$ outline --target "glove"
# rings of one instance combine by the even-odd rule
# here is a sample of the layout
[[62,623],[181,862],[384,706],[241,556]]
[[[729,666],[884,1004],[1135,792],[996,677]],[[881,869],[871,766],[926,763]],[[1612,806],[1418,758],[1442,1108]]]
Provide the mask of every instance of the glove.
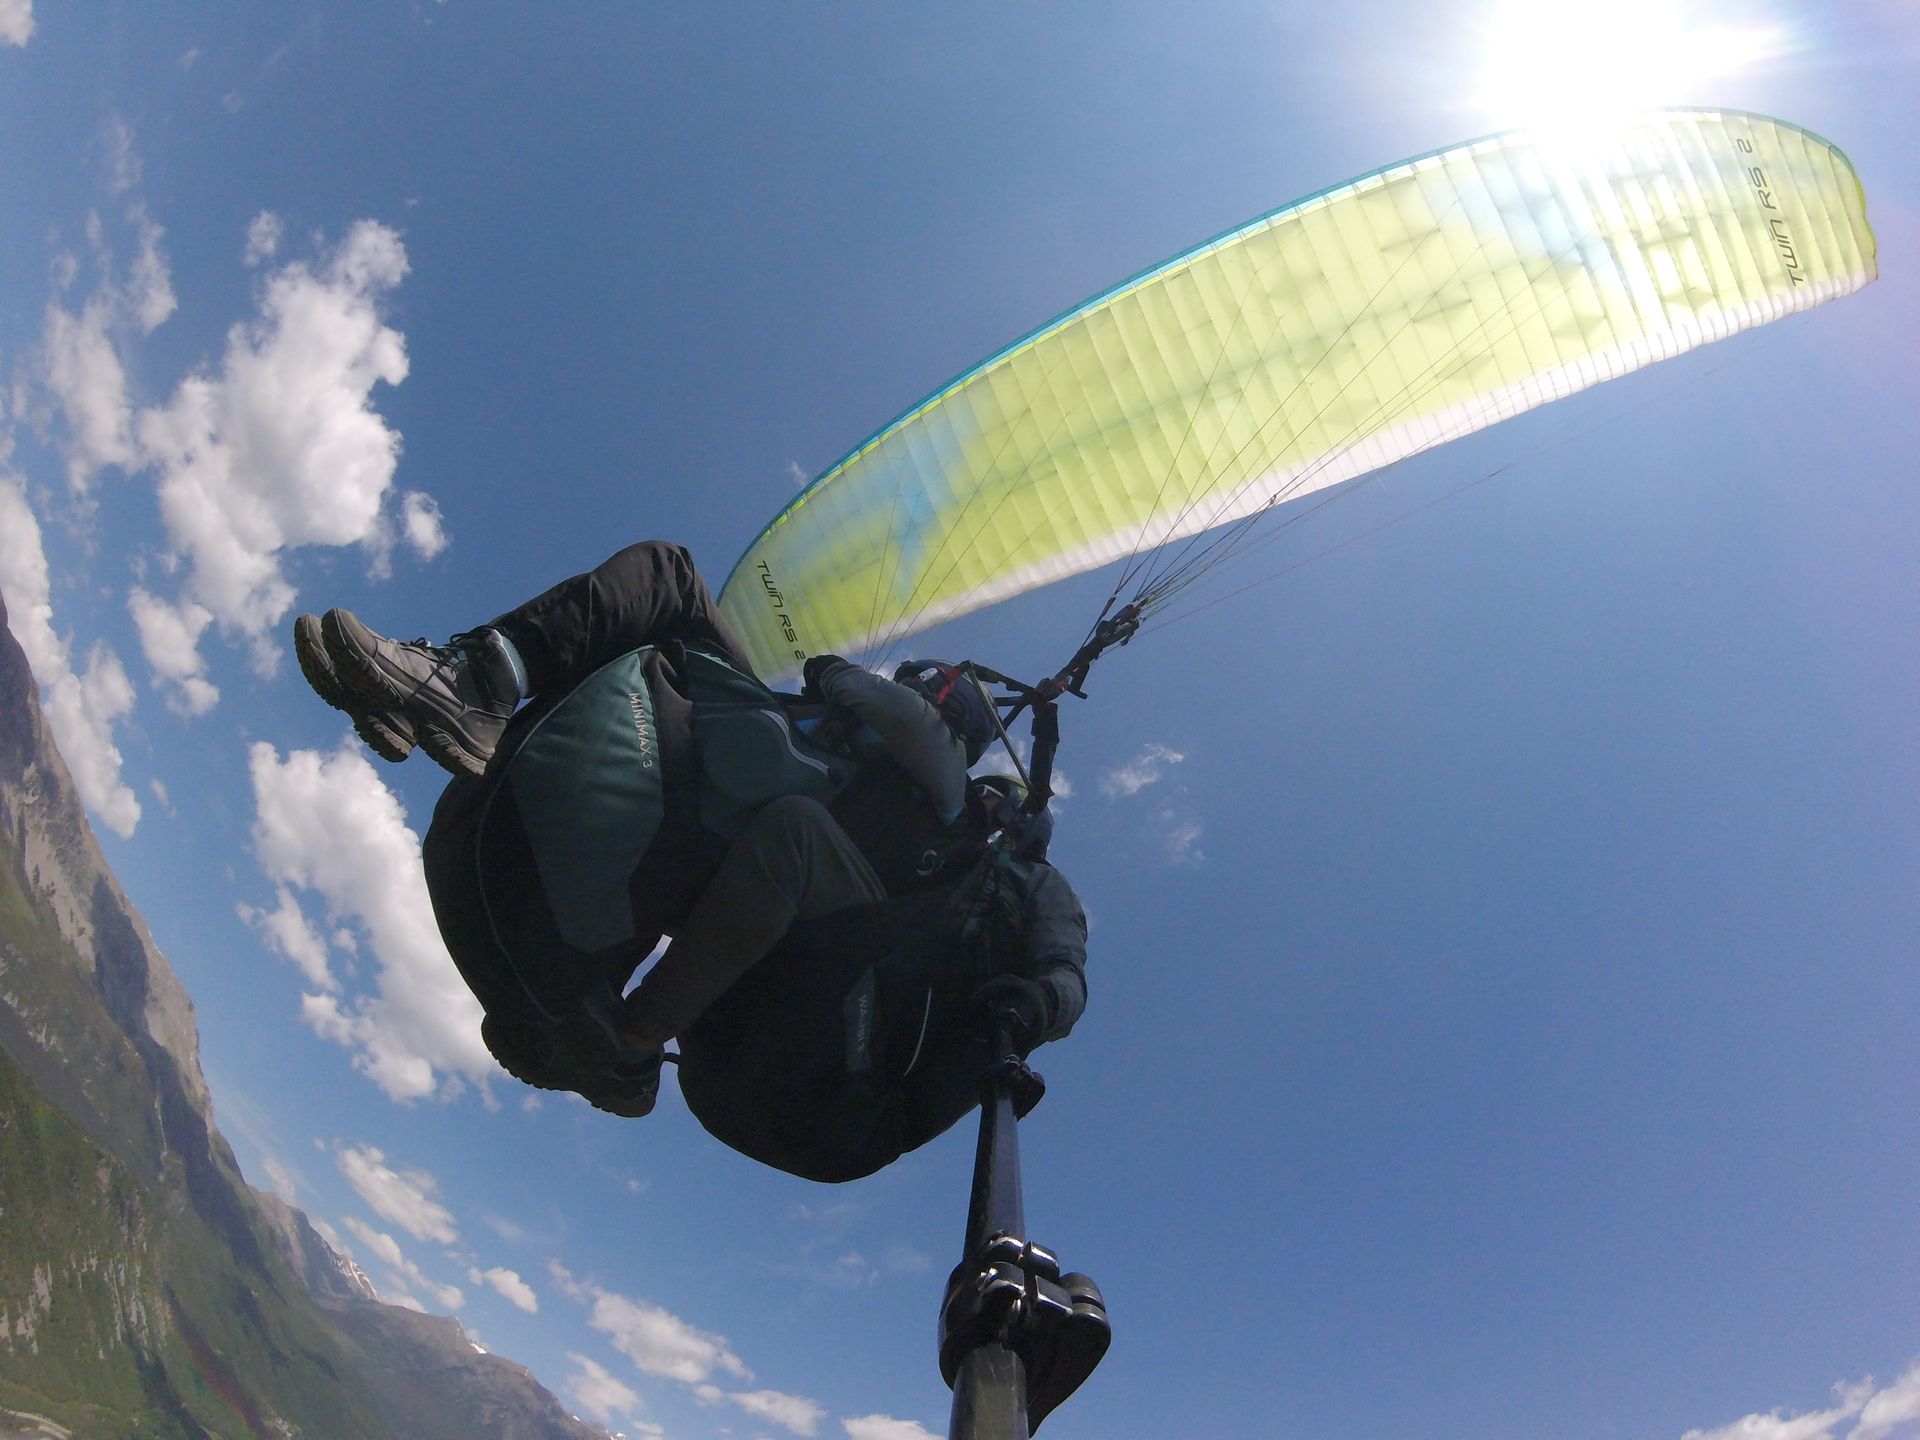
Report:
[[511,1076],[525,1084],[537,1088],[562,1091],[570,1089],[573,1075],[570,1069],[556,1058],[541,1033],[527,1027],[510,1024],[492,1016],[483,1018],[481,1030],[483,1040],[492,1055]]
[[821,687],[821,681],[829,669],[851,663],[836,654],[821,654],[812,656],[804,662],[802,697],[817,702],[824,702],[824,693]]
[[972,1004],[976,1010],[990,1019],[1007,1017],[1012,1031],[1011,1040],[1022,1053],[1036,1046],[1051,1026],[1053,1006],[1051,997],[1044,987],[1032,980],[1020,976],[1008,974],[993,977],[973,993]]
[[537,1088],[578,1093],[598,1109],[635,1119],[650,1113],[657,1100],[663,1054],[659,1047],[626,1047],[613,1052],[591,1032],[570,1037],[515,1025],[488,1016],[482,1023],[482,1036],[490,1051],[512,1077]]
[[655,1047],[598,1067],[577,1086],[577,1091],[597,1109],[626,1118],[640,1118],[650,1113],[657,1101],[664,1052]]

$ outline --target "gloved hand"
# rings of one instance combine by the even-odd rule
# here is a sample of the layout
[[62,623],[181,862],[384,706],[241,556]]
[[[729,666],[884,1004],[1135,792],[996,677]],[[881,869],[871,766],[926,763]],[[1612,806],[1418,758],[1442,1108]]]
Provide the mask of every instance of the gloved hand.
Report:
[[640,1118],[650,1113],[657,1101],[664,1052],[656,1049],[625,1055],[615,1062],[599,1066],[577,1086],[577,1091],[597,1109],[626,1118]]
[[614,1051],[593,1031],[580,1031],[570,1035],[518,1026],[488,1016],[482,1023],[482,1038],[503,1068],[520,1081],[536,1088],[579,1093],[598,1109],[633,1119],[648,1114],[656,1104],[663,1053],[658,1047],[625,1047]]
[[679,1028],[656,1011],[644,998],[640,989],[624,997],[614,1023],[614,1032],[620,1045],[627,1050],[657,1050],[676,1034]]
[[840,656],[833,654],[822,654],[813,656],[804,662],[802,696],[807,699],[822,703],[825,697],[821,687],[822,678],[828,669],[850,663]]
[[572,1089],[573,1071],[556,1056],[549,1040],[538,1031],[505,1022],[493,1016],[483,1018],[481,1030],[483,1041],[493,1056],[512,1077],[532,1087],[562,1091]]
[[1024,1053],[1038,1043],[1052,1025],[1053,1001],[1047,990],[1035,981],[1016,975],[994,976],[973,993],[972,1004],[976,1010],[989,1019],[1004,1016],[1009,1019],[1014,1045]]

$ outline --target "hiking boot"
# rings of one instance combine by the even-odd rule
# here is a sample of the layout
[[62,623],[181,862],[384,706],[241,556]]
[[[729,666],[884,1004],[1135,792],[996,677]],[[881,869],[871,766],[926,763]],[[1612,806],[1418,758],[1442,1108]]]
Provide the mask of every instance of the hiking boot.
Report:
[[393,710],[375,709],[343,683],[324,646],[321,617],[303,613],[294,624],[294,649],[301,670],[308,683],[327,704],[349,715],[357,734],[380,758],[392,762],[404,761],[415,747],[415,729],[405,714]]
[[416,741],[437,763],[457,775],[481,775],[519,698],[512,661],[503,639],[490,630],[454,636],[447,646],[433,646],[423,639],[402,643],[372,631],[348,611],[333,608],[321,618],[324,647],[340,680],[375,710],[396,710],[411,723]]

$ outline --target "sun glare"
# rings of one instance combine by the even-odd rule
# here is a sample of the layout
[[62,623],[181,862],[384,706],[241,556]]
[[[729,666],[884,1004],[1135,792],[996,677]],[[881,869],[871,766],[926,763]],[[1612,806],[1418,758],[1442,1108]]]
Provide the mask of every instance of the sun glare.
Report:
[[1604,123],[1624,113],[1660,106],[1726,103],[1714,90],[1715,83],[1785,51],[1785,33],[1777,26],[1753,21],[1730,23],[1704,14],[1704,6],[1673,0],[1507,0],[1485,26],[1486,50],[1476,96],[1497,129],[1522,126],[1577,127]]

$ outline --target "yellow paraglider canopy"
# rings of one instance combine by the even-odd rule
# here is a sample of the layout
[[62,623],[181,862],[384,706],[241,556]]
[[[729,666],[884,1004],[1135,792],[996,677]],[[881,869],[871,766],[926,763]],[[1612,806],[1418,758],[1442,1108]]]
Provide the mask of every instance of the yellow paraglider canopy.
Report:
[[1877,274],[1862,189],[1843,153],[1819,136],[1780,121],[1727,110],[1654,112],[1603,134],[1506,133],[1415,158],[1301,200],[1199,246],[1074,309],[968,371],[890,423],[822,474],[769,524],[735,567],[719,602],[757,669],[769,677],[791,674],[809,654],[870,649],[1004,598],[1264,511],[1625,372],[1861,288]]

